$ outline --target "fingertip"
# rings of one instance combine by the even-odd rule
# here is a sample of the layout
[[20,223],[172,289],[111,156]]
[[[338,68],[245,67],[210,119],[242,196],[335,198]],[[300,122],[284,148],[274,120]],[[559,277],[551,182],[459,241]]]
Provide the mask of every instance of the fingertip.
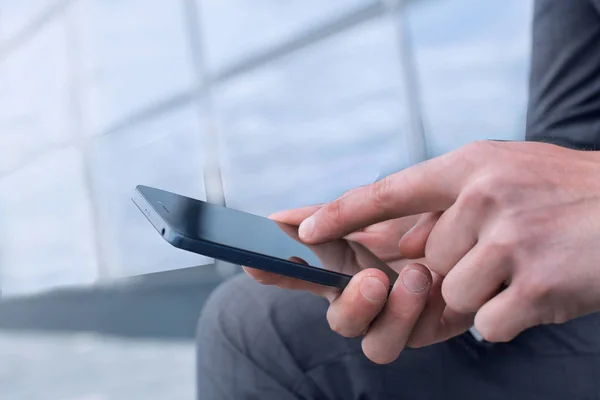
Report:
[[386,300],[388,291],[386,286],[379,278],[372,276],[368,276],[361,279],[359,286],[359,290],[363,297],[367,300],[374,303],[380,303]]
[[266,217],[271,220],[284,223],[292,218],[294,214],[294,210],[282,210],[284,211],[280,211],[270,214],[270,215]]
[[321,206],[319,205],[308,206],[294,209],[278,211],[266,217],[275,221],[292,225],[300,225],[301,222],[316,212]]
[[386,303],[389,289],[389,281],[385,275],[380,271],[376,269],[364,270],[354,276],[342,293],[332,302],[327,313],[327,319],[332,330],[345,337],[353,337],[360,336],[381,311],[384,307]]
[[367,301],[375,303],[382,303],[386,301],[389,293],[389,279],[385,273],[379,269],[374,268],[370,269],[364,270],[354,276],[351,281],[351,285],[357,285],[358,291]]
[[376,364],[381,365],[385,365],[395,361],[398,357],[400,353],[395,353],[391,354],[378,351],[377,346],[371,345],[370,341],[373,339],[367,334],[363,339],[361,343],[361,347],[364,354],[370,361]]
[[[432,284],[432,278],[427,268],[421,264],[413,263],[404,268],[401,272],[399,278],[396,282],[383,311],[373,323],[362,342],[362,348],[365,355],[372,361],[378,364],[387,364],[394,361],[401,353],[405,347],[416,324],[426,305],[430,288]],[[406,290],[408,285],[410,289]]]
[[489,315],[483,313],[478,312],[475,317],[474,322],[475,329],[476,329],[485,341],[492,343],[502,343],[511,341],[517,334],[510,334],[506,329],[502,329],[494,320],[489,318]]
[[260,271],[255,269],[255,268],[248,267],[246,266],[242,266],[243,271],[250,276],[252,277],[256,276],[254,275],[260,272]]
[[431,287],[433,280],[431,273],[428,268],[421,264],[413,263],[405,267],[401,272],[399,281],[401,281],[404,288],[414,294],[428,293]]
[[243,270],[251,277],[256,281],[264,285],[271,285],[275,284],[279,280],[281,280],[281,276],[273,273],[254,268],[243,266]]
[[540,323],[538,311],[531,305],[521,299],[516,295],[517,291],[509,286],[508,288],[501,292],[481,307],[475,315],[474,322],[475,327],[486,341],[495,343],[511,341],[522,332],[527,329]]
[[313,238],[314,234],[314,230],[315,224],[313,216],[310,216],[301,222],[299,226],[298,232],[299,238],[305,242],[310,243]]
[[272,220],[279,221],[281,218],[281,216],[286,214],[288,212],[286,211],[279,211],[274,213],[273,213],[267,216],[267,218]]

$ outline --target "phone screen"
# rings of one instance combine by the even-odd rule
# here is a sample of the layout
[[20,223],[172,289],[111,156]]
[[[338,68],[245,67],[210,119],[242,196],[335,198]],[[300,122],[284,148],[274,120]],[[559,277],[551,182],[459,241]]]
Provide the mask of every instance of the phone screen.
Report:
[[297,227],[273,221],[269,219],[157,189],[141,186],[137,189],[152,207],[172,229],[189,239],[212,243],[273,258],[324,269],[351,276],[363,269],[378,268],[388,275],[392,284],[396,279],[398,274],[359,243],[342,239],[316,245],[308,245],[301,242],[297,232]]

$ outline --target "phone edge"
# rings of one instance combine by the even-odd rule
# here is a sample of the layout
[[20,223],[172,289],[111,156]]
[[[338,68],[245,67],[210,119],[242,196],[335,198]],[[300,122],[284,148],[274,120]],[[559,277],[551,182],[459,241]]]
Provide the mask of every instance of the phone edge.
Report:
[[322,285],[344,289],[351,280],[351,276],[311,266],[306,266],[296,263],[234,248],[215,243],[192,239],[173,229],[158,213],[140,189],[142,185],[137,185],[132,201],[155,229],[168,243],[177,248],[197,254],[236,264],[258,269]]

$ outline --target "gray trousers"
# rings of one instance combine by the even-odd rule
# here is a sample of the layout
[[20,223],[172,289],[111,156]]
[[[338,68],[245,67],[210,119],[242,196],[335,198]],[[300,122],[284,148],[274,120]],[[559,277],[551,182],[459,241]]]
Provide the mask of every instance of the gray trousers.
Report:
[[538,327],[525,332],[510,343],[486,345],[476,342],[469,333],[443,343],[420,349],[406,349],[393,364],[382,366],[371,363],[362,353],[359,339],[343,338],[330,330],[325,317],[327,302],[310,294],[262,286],[243,274],[228,281],[214,292],[202,313],[197,336],[197,399],[207,400],[248,399],[275,400],[298,399],[463,399],[600,399],[600,316],[592,315],[561,325]]

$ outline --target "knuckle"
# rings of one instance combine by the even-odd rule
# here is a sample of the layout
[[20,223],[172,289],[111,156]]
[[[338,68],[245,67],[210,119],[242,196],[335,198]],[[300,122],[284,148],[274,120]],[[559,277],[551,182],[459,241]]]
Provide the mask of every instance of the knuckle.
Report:
[[494,143],[488,140],[477,140],[464,145],[461,149],[464,155],[470,155],[478,157],[483,156],[487,154],[492,151],[495,147]]
[[505,219],[504,222],[495,225],[487,234],[483,245],[485,249],[485,254],[496,259],[500,259],[506,262],[515,258],[518,254],[519,249],[526,245],[522,227],[518,224],[512,222],[512,221]]
[[494,182],[494,178],[488,175],[477,178],[464,192],[462,192],[457,200],[458,205],[461,209],[468,210],[488,210],[497,206],[500,201],[499,192]]
[[343,224],[344,222],[343,203],[340,198],[332,202],[325,206],[323,212],[327,219],[334,223]]
[[370,196],[376,206],[380,209],[387,209],[390,205],[393,200],[392,197],[392,183],[390,177],[385,177],[371,185]]
[[466,144],[454,151],[446,155],[452,159],[452,163],[461,165],[465,168],[480,170],[482,167],[486,167],[490,165],[489,161],[491,157],[496,157],[495,153],[498,151],[498,143],[488,140],[478,140]]
[[364,186],[360,186],[348,190],[343,193],[339,198],[340,199],[344,198],[355,193],[360,190],[364,188]]
[[487,241],[483,246],[485,254],[489,257],[497,260],[506,261],[514,252],[518,242],[513,242],[512,240],[503,238],[496,238]]

